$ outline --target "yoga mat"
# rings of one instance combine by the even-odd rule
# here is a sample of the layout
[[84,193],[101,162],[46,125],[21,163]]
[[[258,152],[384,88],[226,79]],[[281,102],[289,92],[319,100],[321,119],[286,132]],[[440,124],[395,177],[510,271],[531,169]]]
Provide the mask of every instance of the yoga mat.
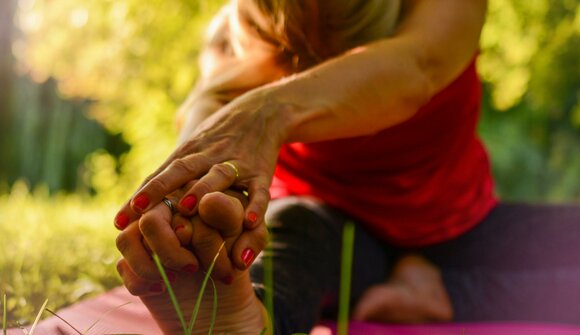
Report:
[[[163,335],[140,300],[132,295],[123,287],[119,287],[97,297],[85,300],[70,307],[59,310],[58,314],[82,332],[97,320],[101,320],[87,335],[122,334]],[[580,335],[580,326],[537,323],[458,323],[442,324],[408,325],[377,324],[373,323],[350,321],[349,335]],[[35,335],[79,335],[60,320],[54,317],[50,317],[40,323],[35,331]],[[336,335],[336,324],[332,322],[323,322],[312,331],[310,335]],[[19,329],[10,329],[8,335],[24,335],[23,331]],[[127,302],[131,303],[107,314],[107,312]]]
[[[535,323],[465,323],[441,324],[407,325],[377,324],[352,321],[349,326],[349,334],[352,335],[580,335],[580,327],[567,325]],[[324,322],[312,331],[310,335],[336,335],[336,325],[331,322]]]

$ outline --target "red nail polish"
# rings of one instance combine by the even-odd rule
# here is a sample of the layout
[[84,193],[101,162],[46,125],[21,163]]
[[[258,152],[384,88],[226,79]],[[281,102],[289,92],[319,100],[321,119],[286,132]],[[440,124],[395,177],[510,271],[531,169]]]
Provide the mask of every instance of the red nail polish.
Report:
[[196,272],[197,272],[198,268],[195,264],[187,264],[189,265],[185,265],[182,269],[184,272],[192,274]]
[[233,276],[229,275],[221,279],[222,282],[227,285],[231,285],[233,282]]
[[257,221],[258,217],[256,213],[254,212],[250,212],[247,217],[249,221],[253,224],[255,224]]
[[123,230],[128,226],[129,222],[129,218],[125,213],[121,212],[120,214],[119,212],[115,218],[115,225],[117,229],[122,230]]
[[244,263],[248,268],[253,259],[255,254],[253,250],[249,248],[245,248],[247,249],[244,249],[241,255],[241,258]]
[[189,195],[182,200],[180,204],[189,210],[193,210],[197,202],[197,198],[193,195]]
[[134,198],[133,202],[134,206],[141,210],[143,210],[147,208],[150,202],[149,198],[144,194],[142,194]]
[[158,293],[163,292],[163,285],[160,283],[154,283],[156,284],[152,284],[149,289],[150,289],[151,292]]
[[176,232],[177,234],[178,230],[185,228],[186,227],[182,224],[179,224],[179,225],[175,227],[174,232]]

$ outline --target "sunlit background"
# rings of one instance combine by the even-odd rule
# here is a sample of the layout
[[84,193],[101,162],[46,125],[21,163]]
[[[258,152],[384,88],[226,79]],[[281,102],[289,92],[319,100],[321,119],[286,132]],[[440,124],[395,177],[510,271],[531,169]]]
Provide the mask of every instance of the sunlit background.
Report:
[[[113,266],[118,256],[114,246],[115,231],[111,222],[115,211],[142,179],[165,159],[173,147],[176,136],[174,112],[193,85],[197,72],[197,56],[204,27],[224,0],[0,0],[0,294],[7,293],[8,318],[11,323],[28,321],[46,298],[51,310],[120,284]],[[580,9],[576,0],[490,0],[489,16],[483,35],[479,69],[485,84],[484,113],[480,130],[492,156],[499,194],[507,200],[565,202],[580,201]]]

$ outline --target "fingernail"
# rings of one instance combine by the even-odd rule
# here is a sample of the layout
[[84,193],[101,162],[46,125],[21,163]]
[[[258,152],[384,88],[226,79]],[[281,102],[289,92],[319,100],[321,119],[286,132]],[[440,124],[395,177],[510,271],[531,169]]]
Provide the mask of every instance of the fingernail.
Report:
[[186,227],[182,224],[179,224],[179,225],[175,227],[174,232],[178,233],[176,232],[179,230],[184,228]]
[[134,206],[141,210],[143,210],[148,207],[149,203],[150,203],[149,199],[146,194],[142,194],[134,198],[133,202]]
[[247,217],[249,221],[253,224],[255,224],[257,221],[258,217],[256,213],[254,212],[250,212]]
[[244,249],[241,255],[241,258],[244,263],[248,268],[253,259],[255,254],[253,250],[249,248],[245,248],[247,249]]
[[192,274],[197,272],[198,268],[195,264],[187,264],[189,265],[185,265],[182,269],[184,272]]
[[129,222],[129,218],[125,213],[121,212],[120,214],[119,212],[115,218],[115,225],[117,229],[122,230],[123,230],[128,226]]
[[233,282],[233,276],[229,275],[221,279],[222,282],[227,285],[231,285]]
[[163,285],[160,283],[155,283],[150,286],[150,291],[156,293],[164,292],[163,291]]
[[183,199],[182,200],[180,204],[189,210],[193,210],[197,202],[197,198],[193,195],[189,195]]

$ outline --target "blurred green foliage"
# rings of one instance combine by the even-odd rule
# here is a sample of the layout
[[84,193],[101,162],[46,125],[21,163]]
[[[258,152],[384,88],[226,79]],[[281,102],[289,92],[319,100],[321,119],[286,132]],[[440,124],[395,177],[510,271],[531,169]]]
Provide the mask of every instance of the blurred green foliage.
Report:
[[23,182],[14,184],[11,194],[0,195],[0,295],[7,294],[8,320],[13,324],[18,321],[30,322],[45,299],[49,299],[49,308],[55,309],[90,295],[102,292],[120,284],[115,268],[118,257],[114,244],[117,233],[111,225],[104,225],[114,213],[116,206],[108,201],[91,199],[78,195],[67,195],[49,196],[47,188],[39,188],[32,194]]
[[114,158],[102,151],[95,152],[87,158],[88,181],[100,194],[107,193],[118,199],[119,193],[126,197],[128,190],[135,189],[140,181],[166,158],[174,146],[176,131],[173,121],[176,108],[183,100],[193,85],[197,70],[197,55],[206,24],[219,7],[219,1],[186,1],[180,0],[158,1],[117,0],[113,1],[38,0],[20,4],[17,19],[24,34],[22,40],[16,42],[16,54],[20,68],[24,69],[34,78],[41,81],[49,77],[57,78],[62,94],[71,98],[89,98],[95,101],[90,110],[90,115],[104,125],[110,132],[121,134],[124,140],[131,145],[131,150],[121,158],[120,170]]
[[545,0],[513,0],[507,1],[491,0],[488,19],[482,38],[482,53],[479,64],[485,84],[484,116],[480,126],[480,132],[491,153],[494,173],[499,193],[503,199],[537,201],[572,201],[580,199],[580,35],[580,6],[576,0],[549,1]]
[[[54,0],[21,0],[19,4],[16,20],[23,34],[13,45],[19,68],[37,80],[56,77],[61,93],[70,98],[92,99],[90,114],[114,134],[119,134],[132,148],[120,160],[106,151],[93,152],[85,161],[87,182],[100,194],[106,193],[120,200],[141,180],[165,159],[173,147],[176,134],[173,124],[174,112],[193,85],[197,71],[196,58],[204,28],[210,18],[224,1],[162,0],[143,2],[135,0],[102,1]],[[580,192],[580,178],[578,174],[580,111],[579,105],[580,11],[576,0],[551,1],[547,0],[490,0],[489,15],[483,34],[479,68],[486,85],[485,115],[481,127],[481,133],[491,152],[500,195],[508,199],[531,200],[564,200],[577,199]]]
[[[11,113],[0,113],[4,147],[13,150],[15,139],[37,135],[38,151],[51,150],[38,157],[29,150],[0,153],[0,166],[15,178],[2,180],[4,171],[0,171],[0,257],[0,293],[8,292],[10,320],[28,319],[46,297],[50,300],[52,309],[77,300],[88,292],[99,292],[119,283],[114,271],[114,259],[118,256],[113,245],[112,215],[119,205],[148,173],[152,172],[170,154],[175,142],[174,112],[193,85],[197,72],[197,57],[205,25],[224,1],[198,0],[19,0],[14,12],[16,25],[10,46],[13,56],[0,55],[0,80],[7,78],[5,63],[18,70],[9,78],[30,78],[42,86],[51,77],[58,86],[58,98],[83,105],[81,109],[65,107],[47,114],[46,110],[17,104],[37,96],[32,86],[26,86],[32,93],[19,100],[5,98],[9,83],[0,92],[0,111],[12,108]],[[490,151],[499,194],[505,199],[541,201],[568,201],[580,199],[580,11],[577,0],[490,0],[488,21],[484,29],[479,67],[485,86],[484,113],[479,130]],[[63,174],[77,175],[93,193],[61,195],[56,177]],[[77,120],[71,111],[100,124],[109,134],[103,135],[89,122],[79,131],[74,122],[65,127],[58,127],[59,120]],[[54,128],[44,135],[32,134],[32,129],[8,128],[7,123],[30,128],[30,123],[13,123],[18,119],[37,118],[36,129]],[[80,148],[73,164],[62,164],[60,151]],[[16,177],[35,183],[33,193],[20,183],[10,185]],[[41,174],[35,179],[30,176],[35,170],[50,168],[53,172]],[[14,83],[10,89],[14,96],[26,91]],[[52,196],[45,189],[42,184],[50,186]],[[24,148],[34,147],[22,141]]]

